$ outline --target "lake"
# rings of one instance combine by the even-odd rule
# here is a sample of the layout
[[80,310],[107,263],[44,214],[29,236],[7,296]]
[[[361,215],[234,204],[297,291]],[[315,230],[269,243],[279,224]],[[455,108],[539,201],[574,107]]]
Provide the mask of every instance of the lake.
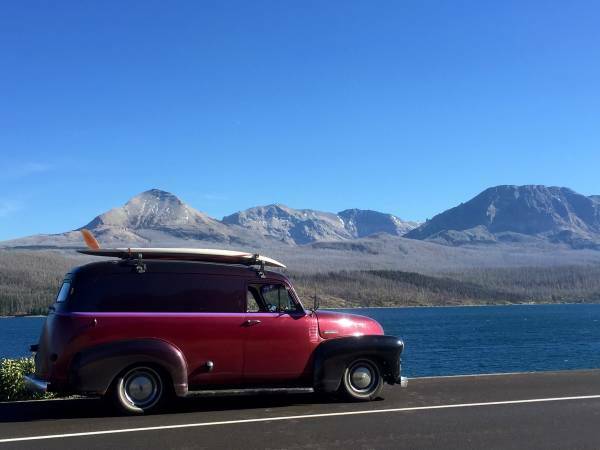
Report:
[[[600,368],[600,305],[525,305],[509,306],[394,308],[379,309],[373,308],[342,310],[372,317],[382,324],[386,333],[398,336],[405,340],[406,347],[403,359],[403,374],[410,377],[444,375]],[[29,345],[37,341],[44,318],[38,317],[0,318],[0,357],[27,356]]]

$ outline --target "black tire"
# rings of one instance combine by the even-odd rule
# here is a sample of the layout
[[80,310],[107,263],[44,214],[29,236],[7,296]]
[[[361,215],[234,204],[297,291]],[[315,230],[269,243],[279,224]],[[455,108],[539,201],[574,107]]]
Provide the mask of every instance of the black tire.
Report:
[[157,411],[164,404],[169,392],[165,377],[155,368],[144,365],[138,365],[127,369],[116,378],[111,392],[113,400],[116,406],[121,412],[132,415],[146,414]]
[[380,396],[383,386],[383,380],[380,369],[377,363],[368,358],[360,358],[352,361],[346,368],[343,374],[339,390],[341,394],[350,399],[357,401],[370,401]]

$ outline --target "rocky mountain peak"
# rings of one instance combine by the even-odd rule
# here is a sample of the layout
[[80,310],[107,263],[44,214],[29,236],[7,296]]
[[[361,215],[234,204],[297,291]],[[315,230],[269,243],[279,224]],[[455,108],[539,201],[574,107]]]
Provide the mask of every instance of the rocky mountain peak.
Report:
[[152,199],[159,202],[175,202],[180,204],[184,204],[177,196],[169,192],[159,189],[154,188],[143,192],[133,197],[130,201],[139,198],[144,198],[149,200]]
[[488,241],[506,238],[514,239],[516,234],[543,238],[578,246],[596,245],[597,235],[600,231],[600,204],[592,199],[577,193],[568,188],[533,185],[518,186],[510,185],[502,185],[486,189],[472,199],[438,215],[405,235],[410,238],[465,243],[481,240]]
[[94,218],[86,227],[92,229],[104,226],[108,226],[134,230],[139,229],[160,229],[172,227],[178,228],[195,226],[200,223],[207,223],[214,220],[182,202],[178,197],[171,193],[157,189],[151,189],[133,197],[122,206],[113,209]]
[[414,228],[418,224],[410,222],[405,222],[395,216],[368,210],[352,209],[346,210],[336,214],[308,209],[295,209],[279,204],[260,206],[241,211],[224,218],[222,223],[241,226],[259,233],[265,236],[270,236],[289,243],[304,244],[319,241],[334,241],[358,238],[380,233],[387,233],[393,235],[402,235],[407,231]]
[[290,243],[303,244],[320,240],[336,240],[350,238],[336,214],[306,209],[294,209],[281,204],[271,204],[263,206],[258,206],[224,217],[222,221],[224,224],[241,226],[256,233]]
[[379,233],[384,233],[401,236],[413,229],[418,225],[416,222],[407,222],[393,215],[371,210],[352,209],[348,209],[338,213],[338,217],[342,219],[344,223],[344,227],[350,232],[353,237],[363,237]]
[[176,242],[182,240],[202,240],[224,242],[230,242],[232,238],[231,234],[225,225],[188,205],[172,193],[157,189],[153,189],[143,192],[129,199],[124,205],[110,210],[96,217],[89,223],[83,227],[91,230],[101,242],[128,243],[138,243],[145,245],[160,243]]

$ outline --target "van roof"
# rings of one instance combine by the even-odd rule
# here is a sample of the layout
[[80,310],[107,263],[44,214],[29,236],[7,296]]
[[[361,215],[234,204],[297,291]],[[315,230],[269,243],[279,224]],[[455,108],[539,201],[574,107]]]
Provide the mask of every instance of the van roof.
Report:
[[[260,278],[259,272],[254,268],[242,265],[222,264],[191,261],[179,261],[163,260],[143,259],[146,272],[179,273],[189,273],[206,274],[252,278]],[[106,261],[93,262],[74,268],[70,273],[73,275],[85,274],[87,275],[98,274],[134,272],[136,267],[135,260],[108,260]],[[264,277],[289,283],[288,277],[280,273],[271,271],[264,271]]]

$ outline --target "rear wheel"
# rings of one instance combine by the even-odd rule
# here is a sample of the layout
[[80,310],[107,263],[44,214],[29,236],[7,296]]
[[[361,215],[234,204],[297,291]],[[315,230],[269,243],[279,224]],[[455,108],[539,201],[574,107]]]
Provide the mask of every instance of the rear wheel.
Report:
[[136,366],[125,371],[116,379],[113,392],[113,398],[118,408],[122,411],[129,414],[142,414],[154,411],[164,402],[166,389],[164,379],[156,369],[146,366]]
[[342,394],[354,400],[363,401],[373,400],[379,396],[383,387],[383,380],[378,364],[367,358],[361,358],[352,361],[346,368],[341,381],[340,390]]

